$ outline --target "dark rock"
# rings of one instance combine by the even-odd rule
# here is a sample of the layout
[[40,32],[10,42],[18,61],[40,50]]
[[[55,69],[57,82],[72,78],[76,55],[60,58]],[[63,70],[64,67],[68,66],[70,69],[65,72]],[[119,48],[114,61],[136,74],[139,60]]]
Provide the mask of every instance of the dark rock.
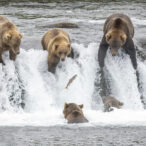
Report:
[[78,28],[80,27],[76,24],[67,22],[59,22],[61,23],[50,24],[42,26],[40,27],[44,27],[47,28],[45,27],[50,28]]
[[138,49],[138,47],[136,47],[136,52],[138,57],[139,57],[141,61],[145,61],[146,59],[146,52],[143,48],[143,50]]
[[141,47],[146,49],[146,39],[145,38],[141,38],[139,41],[139,44]]

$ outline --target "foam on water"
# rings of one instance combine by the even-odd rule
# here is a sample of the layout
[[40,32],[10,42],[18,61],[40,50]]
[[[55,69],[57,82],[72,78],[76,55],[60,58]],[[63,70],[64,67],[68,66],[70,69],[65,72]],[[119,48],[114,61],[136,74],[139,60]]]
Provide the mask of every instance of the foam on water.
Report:
[[[0,102],[1,108],[0,121],[0,125],[33,125],[35,126],[40,125],[44,126],[66,124],[66,120],[64,119],[62,111],[63,111],[64,102],[74,102],[78,104],[84,104],[84,113],[90,122],[87,125],[124,124],[146,125],[146,112],[143,108],[140,98],[140,94],[137,87],[137,83],[135,71],[132,66],[128,55],[122,53],[118,56],[113,58],[108,51],[105,61],[105,73],[111,88],[111,94],[124,103],[124,107],[122,109],[109,113],[102,112],[102,108],[103,104],[95,103],[93,108],[93,96],[97,101],[101,99],[99,95],[100,86],[95,94],[94,89],[94,82],[96,77],[100,77],[98,73],[99,69],[97,58],[97,49],[99,44],[91,43],[86,47],[81,44],[73,44],[73,48],[80,54],[80,57],[74,60],[68,57],[65,62],[62,62],[58,65],[55,76],[47,70],[47,51],[32,49],[28,51],[21,49],[21,52],[17,58],[16,62],[10,61],[7,53],[3,56],[7,66],[0,65],[0,72],[1,74],[0,79],[1,83],[0,90]],[[139,61],[139,68],[140,76],[143,81],[142,85],[143,93],[146,92],[145,78],[144,76],[146,68],[145,64]],[[77,78],[73,82],[68,89],[64,89],[70,78],[77,73]],[[20,106],[24,99],[25,104],[25,108],[23,111]],[[94,110],[96,106],[98,110]]]
[[[83,124],[79,124],[79,126],[101,126],[110,125],[129,126],[146,126],[146,118],[145,120],[146,115],[146,111],[144,110],[136,110],[138,111],[130,110],[125,110],[121,109],[119,110],[115,109],[114,111],[109,113],[105,113],[100,110],[84,110],[85,115],[86,117],[89,121],[89,123]],[[19,113],[7,112],[8,111],[1,113],[0,118],[0,125],[3,126],[47,126],[62,125],[66,126],[67,125],[67,121],[64,118],[62,113],[62,109],[52,109],[47,113],[39,112],[35,113],[17,112]]]

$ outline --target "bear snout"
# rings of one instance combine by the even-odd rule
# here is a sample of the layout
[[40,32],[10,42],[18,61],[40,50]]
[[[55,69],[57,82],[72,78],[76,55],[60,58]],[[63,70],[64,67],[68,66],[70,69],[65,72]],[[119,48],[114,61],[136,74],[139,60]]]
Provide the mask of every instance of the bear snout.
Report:
[[62,57],[61,61],[65,61],[64,57],[63,59]]
[[111,52],[112,56],[116,56],[118,52],[118,49],[111,49]]
[[116,56],[115,52],[113,55],[112,53],[112,56]]

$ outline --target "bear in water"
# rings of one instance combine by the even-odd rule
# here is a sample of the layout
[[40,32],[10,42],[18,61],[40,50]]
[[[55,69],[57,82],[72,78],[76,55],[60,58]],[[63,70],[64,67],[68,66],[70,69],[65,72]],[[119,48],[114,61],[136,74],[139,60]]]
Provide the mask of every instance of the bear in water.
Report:
[[2,57],[2,53],[5,51],[9,51],[10,57],[10,59],[15,61],[17,54],[19,54],[19,49],[21,41],[21,39],[23,36],[23,34],[20,34],[18,31],[16,26],[10,22],[9,21],[7,18],[0,16],[0,63],[3,63],[4,64]]
[[85,123],[89,121],[85,118],[85,117],[82,110],[83,106],[83,104],[79,105],[78,105],[74,103],[65,103],[64,106],[64,110],[63,111],[65,119],[69,120],[68,121],[68,123]]
[[106,21],[104,25],[104,30],[103,28],[104,34],[102,40],[100,44],[99,50],[98,53],[98,58],[99,64],[101,68],[104,67],[104,58],[105,58],[108,47],[110,47],[110,49],[112,56],[113,56],[117,55],[118,49],[122,47],[125,51],[126,53],[130,55],[130,58],[132,62],[134,69],[137,69],[137,67],[136,52],[134,44],[132,39],[134,35],[134,28],[132,23],[130,19],[127,15],[121,14],[114,14],[110,16],[109,16]]
[[106,96],[102,97],[102,98],[104,105],[104,110],[105,112],[109,112],[113,110],[112,106],[113,107],[120,109],[120,107],[124,105],[125,104],[119,101],[113,97],[109,96],[104,97]]
[[60,29],[53,29],[51,30],[50,30],[46,33],[45,34],[42,39],[41,44],[42,42],[43,49],[48,51],[48,70],[53,73],[55,73],[55,71],[56,67],[60,60],[62,61],[66,61],[65,60],[68,55],[68,57],[72,57],[73,58],[74,56],[73,49],[72,51],[70,39],[68,34],[62,30]]

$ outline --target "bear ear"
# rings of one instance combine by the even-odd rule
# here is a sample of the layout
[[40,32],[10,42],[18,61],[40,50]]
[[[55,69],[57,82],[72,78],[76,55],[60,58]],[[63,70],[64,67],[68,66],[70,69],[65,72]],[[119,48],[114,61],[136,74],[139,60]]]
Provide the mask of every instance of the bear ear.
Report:
[[7,42],[8,41],[12,38],[12,35],[9,33],[5,33],[7,34],[4,34],[4,38]]
[[111,36],[110,32],[106,34],[106,39],[108,42],[111,38]]
[[67,44],[67,47],[70,48],[72,46],[69,44]]
[[127,38],[126,34],[123,34],[120,36],[122,41],[125,42]]
[[65,109],[69,106],[68,105],[65,101],[64,105],[64,109]]
[[80,108],[82,109],[83,108],[83,104],[79,105]]
[[21,39],[24,35],[24,33],[21,33],[19,35]]

